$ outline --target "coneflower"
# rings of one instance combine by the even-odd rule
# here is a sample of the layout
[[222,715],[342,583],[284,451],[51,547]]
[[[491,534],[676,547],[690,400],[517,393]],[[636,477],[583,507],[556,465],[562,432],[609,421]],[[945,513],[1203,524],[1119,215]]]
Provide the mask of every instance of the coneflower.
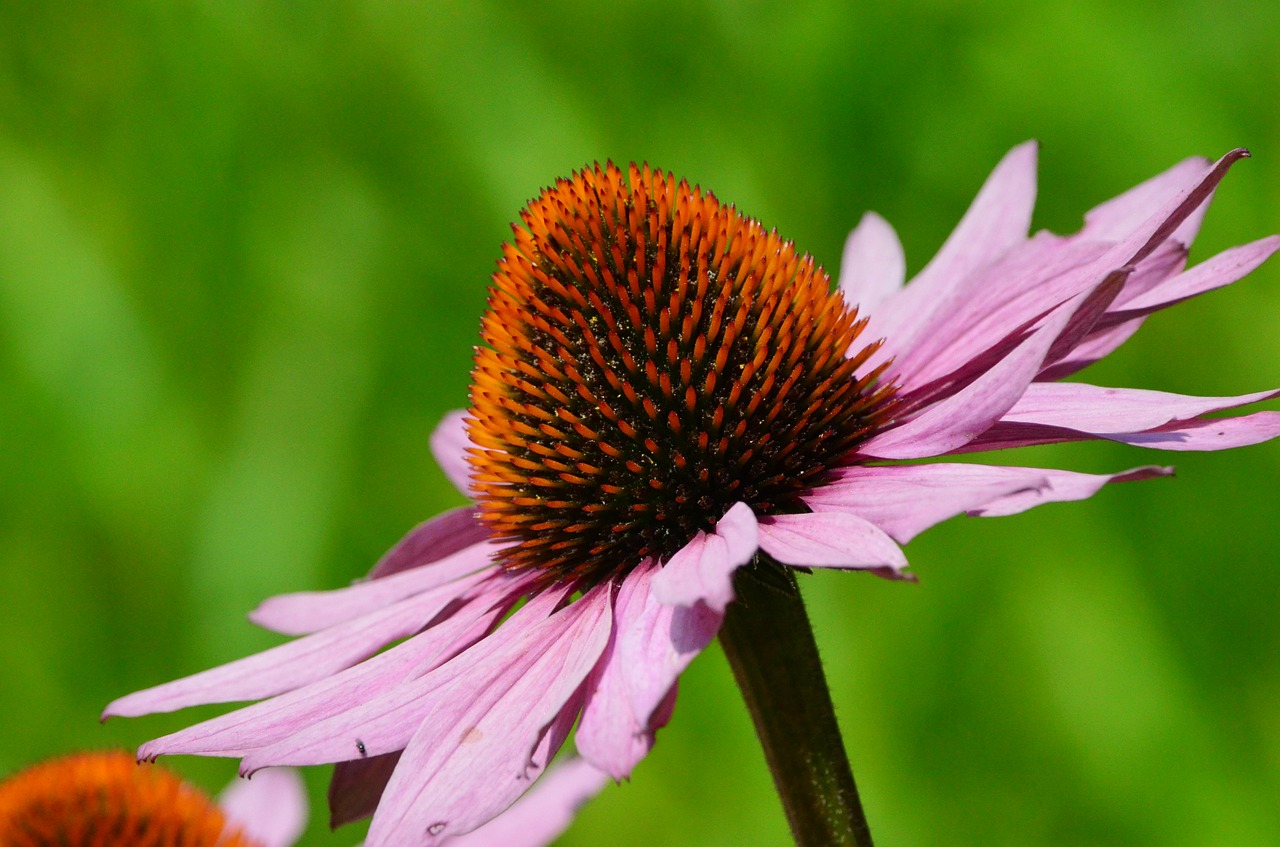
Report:
[[0,845],[7,847],[286,847],[294,842],[305,826],[306,803],[299,778],[291,771],[266,771],[256,781],[237,784],[225,794],[219,807],[207,795],[160,766],[137,763],[131,755],[121,752],[95,752],[71,755],[35,765],[0,782]]
[[1035,146],[1023,144],[1003,160],[942,250],[908,286],[899,240],[884,220],[869,214],[849,238],[836,292],[823,269],[780,237],[696,187],[647,167],[592,167],[558,182],[529,205],[495,273],[474,371],[470,411],[449,416],[431,439],[441,465],[474,503],[419,525],[378,563],[367,582],[334,591],[273,597],[252,614],[258,624],[301,638],[253,657],[123,698],[108,706],[108,715],[136,715],[213,702],[264,700],[142,746],[141,756],[181,753],[242,757],[246,773],[268,765],[338,763],[334,784],[339,820],[375,809],[368,845],[431,845],[484,824],[523,794],[576,727],[576,748],[589,764],[617,779],[626,778],[672,713],[678,676],[719,632],[762,737],[799,842],[869,844],[792,573],[812,567],[860,568],[900,577],[907,563],[899,545],[954,514],[1006,515],[1044,503],[1087,498],[1109,482],[1168,475],[1166,467],[1144,467],[1111,475],[957,462],[894,463],[1051,442],[1099,439],[1172,450],[1214,450],[1256,443],[1280,435],[1280,414],[1265,411],[1230,419],[1208,415],[1277,395],[1277,391],[1215,399],[1058,381],[1117,349],[1155,311],[1241,278],[1280,247],[1276,237],[1237,247],[1186,270],[1186,255],[1207,199],[1241,150],[1215,163],[1192,159],[1090,212],[1079,235],[1027,234],[1035,192]]

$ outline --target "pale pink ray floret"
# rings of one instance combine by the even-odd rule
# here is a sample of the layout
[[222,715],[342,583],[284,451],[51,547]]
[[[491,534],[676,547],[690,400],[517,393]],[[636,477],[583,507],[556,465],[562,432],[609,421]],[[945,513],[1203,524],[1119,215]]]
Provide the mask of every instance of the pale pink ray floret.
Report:
[[[494,559],[499,548],[467,507],[422,523],[381,560],[366,581],[342,590],[273,597],[252,613],[255,623],[299,638],[264,653],[116,700],[106,715],[138,715],[212,702],[261,701],[144,744],[139,756],[183,753],[242,757],[246,773],[270,766],[337,763],[330,797],[335,824],[373,813],[368,845],[503,844],[500,814],[509,807],[543,821],[551,839],[604,778],[626,779],[672,714],[678,676],[716,634],[733,597],[733,574],[762,551],[784,566],[865,569],[901,578],[908,563],[899,545],[949,517],[1010,515],[1044,503],[1086,499],[1108,483],[1166,476],[1172,469],[1152,465],[1111,474],[955,462],[895,463],[1054,442],[1104,440],[1169,450],[1216,450],[1258,443],[1280,435],[1280,413],[1267,411],[1223,418],[1216,413],[1279,396],[1280,390],[1217,398],[1059,382],[1127,342],[1151,313],[1243,278],[1280,247],[1277,235],[1233,248],[1187,269],[1187,251],[1217,183],[1245,151],[1234,151],[1216,162],[1190,159],[1089,212],[1079,234],[1028,233],[1035,193],[1036,145],[1024,143],[1005,156],[937,256],[908,284],[901,245],[891,227],[875,214],[866,215],[847,241],[838,286],[871,319],[865,337],[886,339],[862,372],[888,361],[885,377],[897,386],[895,417],[803,496],[809,513],[764,515],[739,502],[666,562],[649,561],[590,587],[550,584],[527,572],[507,572]],[[439,463],[464,494],[470,495],[464,413],[452,413],[431,437]],[[545,806],[519,803],[576,726],[577,759],[551,786]]]

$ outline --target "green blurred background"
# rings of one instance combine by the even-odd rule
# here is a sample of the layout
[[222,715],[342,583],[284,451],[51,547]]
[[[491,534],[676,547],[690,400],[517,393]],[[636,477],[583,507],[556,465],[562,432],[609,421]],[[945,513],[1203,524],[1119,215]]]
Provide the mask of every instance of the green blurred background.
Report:
[[[418,520],[460,502],[431,460],[426,437],[443,411],[465,404],[470,356],[489,273],[517,209],[555,177],[594,159],[646,160],[702,183],[836,268],[845,235],[866,208],[882,212],[900,231],[913,271],[933,254],[1003,151],[1030,136],[1043,141],[1038,226],[1071,232],[1087,208],[1189,155],[1253,148],[1220,190],[1192,259],[1280,230],[1280,6],[1267,3],[1049,1],[1035,4],[843,3],[201,3],[0,4],[0,772],[76,747],[131,746],[218,709],[98,725],[97,712],[110,698],[276,643],[243,617],[266,594],[347,584]],[[1176,460],[1179,478],[1111,489],[1089,503],[1054,505],[1017,518],[951,521],[909,547],[919,586],[827,573],[805,583],[872,827],[882,845],[1272,845],[1280,843],[1279,443],[1220,455],[1164,455],[1111,445],[1077,445],[997,458],[1098,471]],[[761,756],[719,650],[713,647],[685,675],[675,719],[631,781],[586,808],[563,844],[785,844],[787,831]],[[1097,382],[1208,394],[1232,394],[1280,384],[1280,263],[1238,286],[1157,317],[1122,352],[1087,375]],[[212,790],[235,774],[227,760],[172,759],[168,763]],[[352,845],[360,827],[330,834],[318,814],[306,845]],[[327,768],[307,774],[319,803]]]

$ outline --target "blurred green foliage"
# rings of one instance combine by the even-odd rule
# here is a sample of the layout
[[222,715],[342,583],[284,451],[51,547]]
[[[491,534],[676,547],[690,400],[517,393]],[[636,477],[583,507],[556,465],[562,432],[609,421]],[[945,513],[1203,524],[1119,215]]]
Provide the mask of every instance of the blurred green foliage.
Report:
[[[243,617],[266,594],[346,584],[417,521],[459,501],[431,460],[426,438],[442,412],[465,403],[470,354],[492,264],[518,208],[556,177],[595,159],[645,160],[698,181],[835,267],[845,235],[866,208],[896,224],[915,270],[933,253],[1003,151],[1029,136],[1043,140],[1039,225],[1070,232],[1087,208],[1189,155],[1253,147],[1219,192],[1192,260],[1280,229],[1280,72],[1275,45],[1280,5],[1255,2],[721,3],[192,3],[0,4],[0,773],[75,747],[131,746],[214,710],[97,725],[97,712],[111,698],[275,643]],[[872,826],[883,845],[1267,845],[1280,843],[1280,640],[1277,581],[1279,445],[1172,458],[1114,445],[1083,445],[997,458],[1098,471],[1176,459],[1180,478],[1106,490],[1094,500],[1007,519],[951,521],[910,545],[917,587],[846,574],[812,576],[805,584]],[[784,844],[787,833],[763,761],[721,656],[713,647],[685,676],[675,719],[630,784],[608,790],[584,812],[564,844]],[[1204,394],[1237,393],[1280,384],[1280,264],[1240,285],[1157,317],[1090,380]],[[212,789],[235,773],[226,760],[169,762]],[[359,827],[329,834],[318,814],[305,844],[354,844]],[[307,774],[319,804],[326,773]]]

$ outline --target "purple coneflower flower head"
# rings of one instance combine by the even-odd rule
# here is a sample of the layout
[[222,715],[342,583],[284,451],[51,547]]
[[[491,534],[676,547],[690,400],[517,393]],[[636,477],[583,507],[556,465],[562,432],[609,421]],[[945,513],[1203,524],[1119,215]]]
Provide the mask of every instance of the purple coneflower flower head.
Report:
[[305,829],[307,806],[301,780],[289,769],[263,771],[253,782],[241,781],[228,788],[216,806],[205,794],[159,766],[137,762],[124,752],[95,752],[68,756],[35,765],[0,782],[0,843],[8,847],[290,847]]
[[431,845],[486,824],[527,790],[577,725],[574,741],[586,764],[618,780],[627,777],[672,714],[679,674],[716,634],[733,598],[735,571],[767,559],[784,566],[862,569],[901,578],[908,563],[899,545],[952,515],[1009,515],[1044,503],[1088,498],[1107,483],[1168,475],[1154,465],[1108,475],[960,462],[894,463],[1027,445],[1095,438],[1173,450],[1213,450],[1255,443],[1280,435],[1280,413],[1262,412],[1231,418],[1207,416],[1278,394],[1207,398],[1059,381],[1124,344],[1150,313],[1241,278],[1280,247],[1276,236],[1232,249],[1186,270],[1187,250],[1214,187],[1243,150],[1215,162],[1190,160],[1088,213],[1080,234],[1027,236],[1035,191],[1035,146],[1028,143],[1006,156],[935,259],[908,285],[900,244],[884,220],[869,214],[849,238],[837,290],[809,257],[712,195],[650,168],[594,167],[559,182],[529,204],[494,276],[468,412],[449,415],[431,439],[439,462],[473,503],[421,524],[383,558],[366,581],[337,591],[276,596],[253,612],[253,621],[298,639],[266,652],[118,700],[106,713],[134,716],[207,702],[262,701],[146,744],[140,756],[180,753],[243,757],[243,769],[337,762],[330,799],[336,823],[374,812],[369,845]]

